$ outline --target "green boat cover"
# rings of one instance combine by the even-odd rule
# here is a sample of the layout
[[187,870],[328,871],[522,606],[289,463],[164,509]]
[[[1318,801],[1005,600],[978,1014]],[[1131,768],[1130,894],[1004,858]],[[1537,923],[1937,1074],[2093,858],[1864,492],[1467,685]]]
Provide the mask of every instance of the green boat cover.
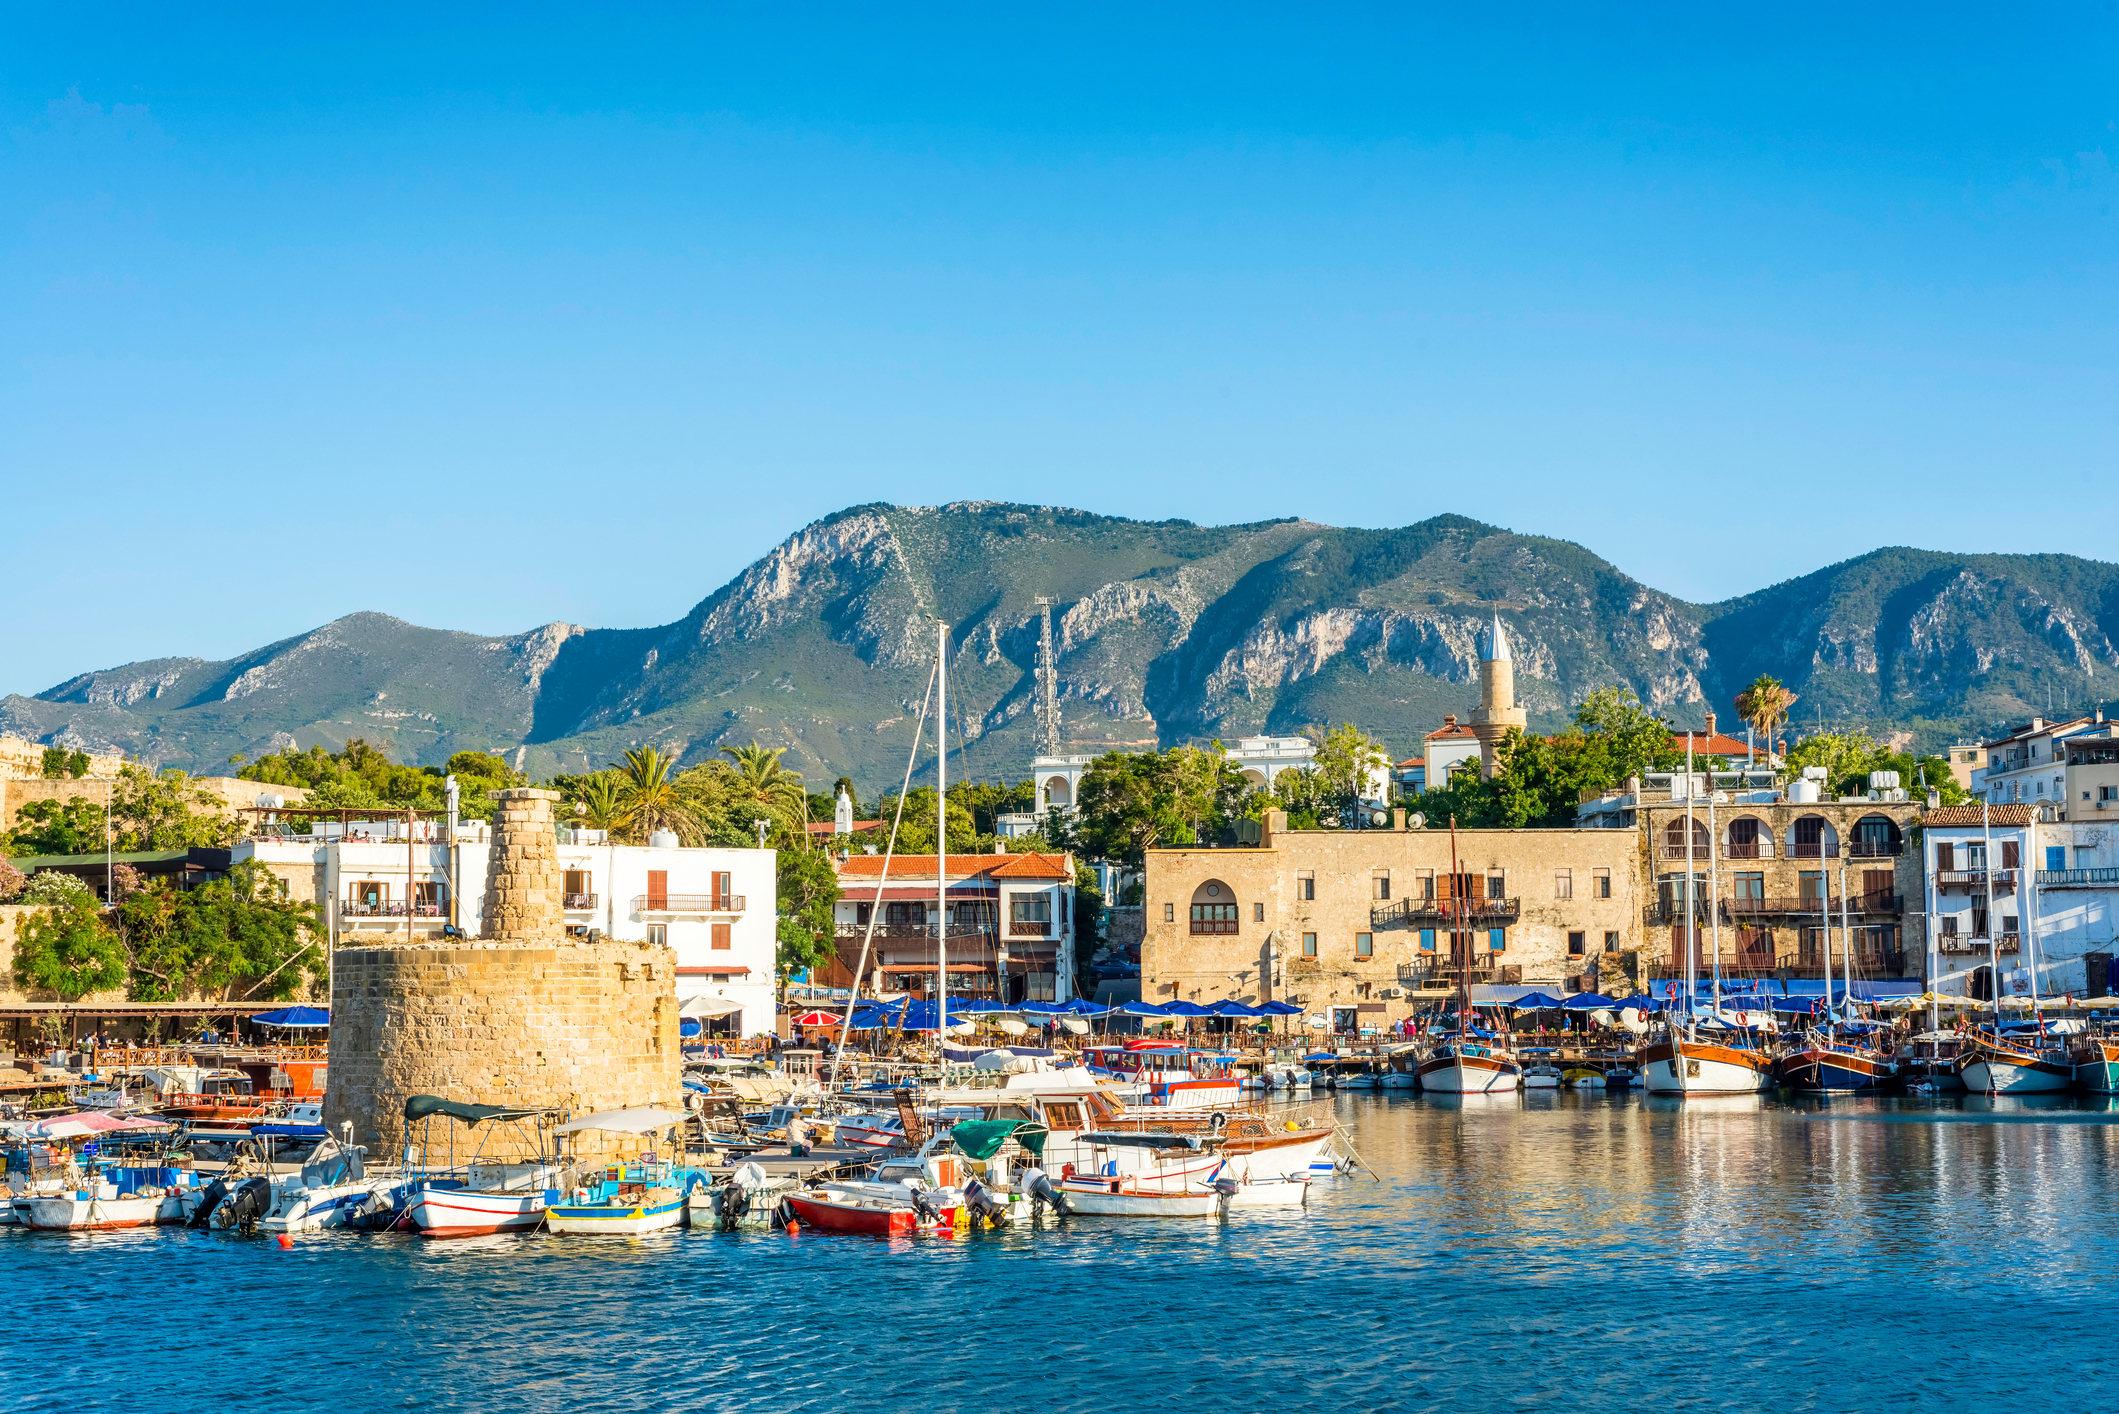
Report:
[[404,1107],[404,1118],[408,1123],[436,1114],[459,1120],[471,1125],[490,1119],[509,1121],[531,1117],[544,1112],[537,1109],[523,1109],[452,1101],[432,1095],[415,1095],[408,1098]]
[[[951,1129],[951,1137],[956,1147],[963,1155],[977,1161],[989,1160],[1002,1146],[1009,1136],[1022,1127],[1023,1121],[980,1120],[960,1122]],[[1038,1137],[1041,1145],[1043,1136],[1041,1131]]]

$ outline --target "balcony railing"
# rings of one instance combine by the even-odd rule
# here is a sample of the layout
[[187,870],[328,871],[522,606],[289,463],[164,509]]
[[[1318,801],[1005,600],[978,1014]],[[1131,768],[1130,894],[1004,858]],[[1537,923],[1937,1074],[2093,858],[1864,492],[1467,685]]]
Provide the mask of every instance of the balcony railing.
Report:
[[1848,844],[1847,855],[1851,858],[1883,858],[1900,856],[1903,851],[1903,842],[1853,840]]
[[[1841,910],[1841,899],[1828,900],[1807,896],[1726,897],[1720,901],[1723,919],[1771,915],[1819,915],[1828,910],[1835,917]],[[1903,897],[1893,893],[1877,892],[1851,896],[1846,902],[1846,912],[1865,914],[1895,914],[1903,912]]]
[[637,913],[740,913],[745,911],[746,899],[741,895],[691,895],[670,894],[632,896],[632,910]]
[[564,895],[563,905],[566,910],[593,910],[597,905],[598,895],[594,893],[568,893]]
[[[377,917],[404,918],[407,912],[407,905],[401,902],[365,903],[349,901],[341,905],[341,918],[364,918]],[[412,906],[412,916],[416,918],[443,918],[445,910],[441,904],[418,904]]]
[[[875,925],[873,935],[877,940],[896,939],[910,939],[933,940],[937,934],[933,924],[895,923],[880,923]],[[952,924],[947,935],[950,940],[991,940],[993,936],[991,928]],[[869,935],[869,924],[841,922],[835,925],[835,937],[842,939],[859,940]]]
[[1769,860],[1775,857],[1773,842],[1761,840],[1745,843],[1732,843],[1726,846],[1722,853],[1723,858],[1733,860]]
[[[1987,951],[1990,939],[1984,936],[1956,934],[1942,934],[1937,938],[1938,951],[1945,953],[1979,953]],[[2016,933],[2001,933],[1993,936],[1992,941],[1999,953],[2019,952],[2020,948],[2020,935]]]
[[[1426,927],[1448,928],[1459,918],[1457,900],[1420,898],[1373,903],[1371,909],[1371,924],[1374,929]],[[1462,917],[1466,925],[1515,922],[1521,915],[1521,898],[1473,898],[1461,900]]]
[[1797,841],[1790,845],[1788,857],[1798,859],[1839,858],[1840,847],[1838,841],[1808,842]]
[[1938,889],[1961,888],[1969,890],[1983,890],[1988,887],[1990,876],[1993,890],[1999,893],[2013,892],[2016,884],[2016,870],[1961,870],[1939,871],[1936,875]]
[[[1010,922],[1009,936],[1014,937],[1039,938],[1052,936],[1052,925],[1049,920],[1033,920],[1015,919]],[[1201,931],[1201,924],[1194,923],[1193,932]],[[1227,931],[1235,931],[1233,923]]]
[[2119,885],[2119,868],[2090,868],[2085,869],[2038,870],[2035,881],[2041,887],[2084,887],[2102,885]]
[[[1648,904],[1643,907],[1643,920],[1645,925],[1652,926],[1667,924],[1674,925],[1684,920],[1686,909],[1682,899],[1669,899]],[[1711,920],[1712,915],[1708,901],[1704,896],[1694,900],[1693,915],[1703,926]]]

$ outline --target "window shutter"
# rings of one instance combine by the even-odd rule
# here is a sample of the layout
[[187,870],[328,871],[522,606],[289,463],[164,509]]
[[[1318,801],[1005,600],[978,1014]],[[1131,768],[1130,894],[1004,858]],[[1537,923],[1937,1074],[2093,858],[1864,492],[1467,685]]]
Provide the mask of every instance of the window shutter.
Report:
[[1955,870],[1954,853],[1954,847],[1952,843],[1946,842],[1939,842],[1936,846],[1936,865],[1938,872],[1951,872]]
[[731,946],[731,933],[732,925],[725,923],[716,923],[711,925],[711,949],[716,950],[729,950]]
[[2014,840],[2004,840],[2002,847],[2002,869],[2013,870],[2020,868],[2020,849],[2019,842]]
[[666,910],[668,905],[668,871],[658,870],[647,871],[647,907],[652,910]]

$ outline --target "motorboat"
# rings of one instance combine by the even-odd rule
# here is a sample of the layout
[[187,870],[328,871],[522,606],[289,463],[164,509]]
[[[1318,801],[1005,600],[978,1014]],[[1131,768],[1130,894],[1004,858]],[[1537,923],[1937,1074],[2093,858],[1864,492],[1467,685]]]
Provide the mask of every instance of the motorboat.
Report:
[[[555,1234],[603,1234],[637,1235],[674,1228],[685,1222],[689,1194],[709,1181],[698,1169],[679,1165],[648,1150],[632,1161],[621,1159],[577,1177],[571,1189],[546,1195],[544,1227]],[[686,1114],[648,1106],[596,1113],[555,1128],[554,1138],[597,1132],[642,1136],[669,1129],[674,1146]]]
[[1620,1090],[1633,1088],[1640,1080],[1639,1072],[1629,1065],[1621,1063],[1610,1066],[1603,1073],[1602,1080],[1603,1088],[1610,1090]]
[[1562,1087],[1564,1076],[1559,1066],[1545,1062],[1539,1062],[1524,1067],[1522,1073],[1522,1084],[1524,1089],[1558,1089]]
[[782,1198],[797,1189],[797,1181],[791,1176],[773,1176],[755,1162],[738,1165],[725,1179],[692,1188],[687,1195],[687,1226],[728,1232],[741,1227],[776,1227],[776,1212]]
[[1562,1084],[1568,1088],[1587,1090],[1601,1090],[1605,1088],[1606,1080],[1604,1073],[1591,1068],[1578,1067],[1565,1070],[1562,1075]]
[[275,1179],[273,1207],[257,1221],[262,1230],[275,1233],[343,1228],[379,1194],[394,1208],[402,1199],[408,1182],[398,1173],[370,1174],[365,1165],[365,1149],[326,1138],[304,1162],[299,1172]]
[[1224,1214],[1229,1195],[1210,1184],[1190,1184],[1172,1187],[1130,1177],[1090,1175],[1061,1178],[1055,1186],[1067,1203],[1069,1212],[1075,1215],[1129,1217],[1214,1218]]
[[889,1198],[811,1188],[786,1196],[783,1201],[798,1224],[822,1231],[873,1236],[905,1236],[921,1230],[954,1230],[959,1209],[951,1208],[938,1210],[933,1218],[926,1217],[911,1206]]

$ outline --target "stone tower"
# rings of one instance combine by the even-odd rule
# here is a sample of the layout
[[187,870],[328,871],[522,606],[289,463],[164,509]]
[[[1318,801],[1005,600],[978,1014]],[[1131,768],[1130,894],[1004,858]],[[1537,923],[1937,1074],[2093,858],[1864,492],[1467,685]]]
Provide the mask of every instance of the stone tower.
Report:
[[[496,813],[484,895],[485,936],[478,940],[397,941],[341,948],[335,957],[326,1122],[352,1124],[356,1141],[391,1156],[406,1139],[403,1103],[414,1094],[580,1115],[635,1106],[683,1108],[674,951],[665,944],[567,937],[553,817],[554,791],[514,789],[494,793]],[[530,1158],[535,1151],[517,1146],[521,1130],[480,1127],[477,1135],[456,1135],[459,1157],[482,1144],[489,1158]],[[635,1142],[621,1136],[589,1131],[573,1152],[593,1162]],[[434,1120],[437,1143],[448,1120]]]
[[1470,726],[1480,745],[1482,774],[1492,777],[1498,767],[1497,748],[1499,743],[1511,728],[1527,730],[1527,714],[1515,701],[1512,654],[1505,630],[1495,609],[1481,654],[1480,673],[1481,702],[1470,718]]

